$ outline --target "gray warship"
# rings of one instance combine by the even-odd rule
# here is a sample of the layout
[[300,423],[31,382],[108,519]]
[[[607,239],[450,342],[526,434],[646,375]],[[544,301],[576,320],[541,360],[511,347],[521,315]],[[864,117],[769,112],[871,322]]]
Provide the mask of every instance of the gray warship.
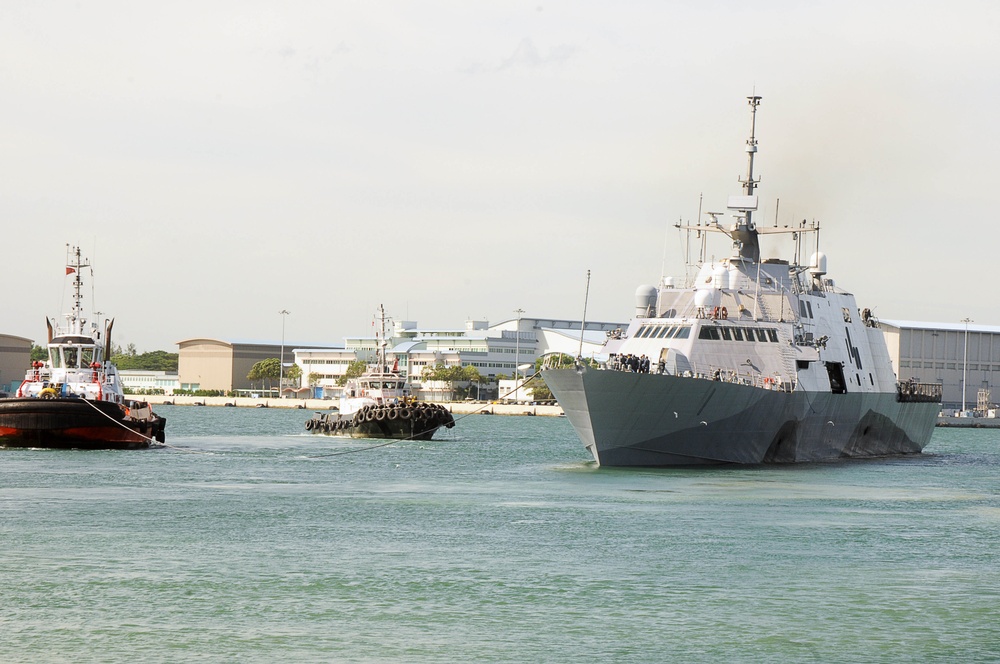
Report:
[[[687,278],[662,277],[658,286],[641,286],[636,292],[636,311],[627,328],[610,332],[598,363],[578,357],[574,368],[543,368],[542,375],[580,438],[600,466],[675,466],[717,464],[793,463],[920,453],[930,439],[940,407],[941,385],[897,380],[879,322],[869,309],[859,309],[853,295],[838,287],[827,274],[827,258],[819,250],[819,222],[766,227],[755,220],[758,203],[754,173],[756,111],[762,97],[748,97],[751,117],[747,168],[742,195],[730,196],[727,207],[733,223],[719,221],[723,213],[708,213],[705,223],[678,226],[697,247],[697,256],[689,249]],[[790,237],[795,250],[792,259],[761,258],[760,237],[774,234]],[[733,245],[730,257],[706,261],[708,236],[727,236]],[[805,265],[800,259],[804,252],[811,255]]]

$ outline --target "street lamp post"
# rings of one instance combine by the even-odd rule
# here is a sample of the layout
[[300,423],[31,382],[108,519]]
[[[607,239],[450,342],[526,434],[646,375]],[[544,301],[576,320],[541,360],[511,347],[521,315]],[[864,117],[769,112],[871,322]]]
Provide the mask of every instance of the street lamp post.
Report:
[[966,395],[967,373],[968,341],[968,325],[972,320],[968,318],[964,318],[961,322],[965,323],[965,332],[964,349],[963,366],[962,389],[962,413],[964,414],[966,410]]
[[281,347],[279,363],[279,398],[282,398],[283,376],[284,351],[285,331],[285,323],[287,315],[291,313],[284,309],[278,312],[282,317],[282,328]]

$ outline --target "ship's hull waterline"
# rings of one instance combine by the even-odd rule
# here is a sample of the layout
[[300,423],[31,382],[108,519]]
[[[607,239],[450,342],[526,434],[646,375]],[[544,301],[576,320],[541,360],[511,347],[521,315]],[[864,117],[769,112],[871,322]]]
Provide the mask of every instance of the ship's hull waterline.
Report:
[[867,393],[783,392],[739,384],[677,376],[588,369],[545,370],[543,377],[583,442],[599,464],[609,466],[669,466],[735,463],[742,464],[807,462],[920,453],[928,443],[941,404],[935,402],[899,402],[895,393]]
[[71,398],[41,399],[36,398],[13,398],[0,400],[0,447],[17,448],[97,449],[147,449],[153,442],[162,440],[165,419],[158,417],[152,420],[135,421],[126,418],[122,409],[117,403]]

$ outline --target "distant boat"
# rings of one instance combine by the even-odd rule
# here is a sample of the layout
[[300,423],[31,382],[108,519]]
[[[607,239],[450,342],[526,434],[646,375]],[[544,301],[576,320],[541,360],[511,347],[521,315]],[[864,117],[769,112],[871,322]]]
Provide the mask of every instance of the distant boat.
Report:
[[[663,466],[733,463],[742,464],[800,462],[919,453],[928,443],[940,409],[941,385],[897,381],[882,331],[869,309],[859,310],[853,295],[837,287],[826,275],[826,257],[818,251],[819,224],[764,227],[754,216],[757,204],[753,166],[758,144],[753,133],[759,96],[751,98],[751,133],[746,145],[749,161],[743,195],[729,198],[734,223],[722,223],[713,212],[706,223],[679,227],[697,240],[700,256],[688,261],[692,276],[676,282],[666,277],[657,287],[643,286],[636,293],[636,314],[626,329],[608,334],[601,363],[577,362],[576,367],[543,369],[542,376],[595,461],[607,466]],[[795,260],[760,259],[759,235],[784,233],[795,241]],[[708,260],[704,242],[709,235],[724,235],[731,241],[732,253],[722,260]],[[807,265],[798,260],[810,235],[816,251]]]
[[46,361],[33,361],[14,398],[0,399],[0,446],[9,447],[102,449],[135,449],[148,447],[155,442],[164,443],[165,419],[153,413],[147,402],[125,399],[117,369],[110,361],[112,319],[102,331],[94,323],[88,327],[82,311],[82,269],[91,265],[82,259],[79,248],[72,247],[65,274],[73,276],[73,306],[63,326],[54,326],[47,318],[48,337]]
[[405,376],[400,374],[397,361],[390,366],[387,360],[384,308],[380,307],[380,330],[377,334],[377,353],[375,363],[368,365],[364,373],[347,381],[342,391],[337,413],[317,413],[305,423],[305,429],[313,433],[363,438],[430,440],[439,427],[451,428],[455,424],[453,416],[444,406],[415,400],[412,396]]

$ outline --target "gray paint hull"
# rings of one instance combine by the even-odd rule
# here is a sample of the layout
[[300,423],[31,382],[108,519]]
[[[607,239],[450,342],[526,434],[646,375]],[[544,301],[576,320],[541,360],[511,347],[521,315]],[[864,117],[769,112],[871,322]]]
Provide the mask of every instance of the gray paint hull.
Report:
[[941,404],[897,401],[895,393],[873,393],[779,392],[739,384],[673,376],[602,370],[545,370],[543,376],[577,433],[599,464],[610,466],[660,466],[735,463],[744,464],[806,462],[845,458],[913,454],[921,452],[929,441]]

